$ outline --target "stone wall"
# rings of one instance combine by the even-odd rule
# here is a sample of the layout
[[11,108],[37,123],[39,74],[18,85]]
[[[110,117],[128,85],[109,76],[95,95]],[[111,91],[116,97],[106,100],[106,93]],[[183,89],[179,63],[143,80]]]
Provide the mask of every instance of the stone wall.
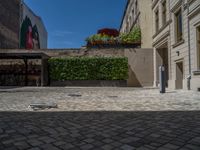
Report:
[[55,49],[28,51],[30,50],[0,50],[0,53],[10,53],[25,52],[36,53],[40,52],[45,54],[51,57],[78,57],[82,56],[83,57],[85,56],[90,57],[94,56],[101,57],[117,57],[124,56],[128,58],[129,66],[129,77],[127,81],[128,86],[135,87],[140,87],[153,86],[153,50],[151,49],[137,49],[129,48],[119,49],[115,48],[111,49],[91,49],[84,48],[80,49],[64,49],[66,50],[60,49]]
[[129,77],[127,81],[128,86],[141,87],[153,86],[153,82],[154,78],[153,73],[153,50],[151,49],[125,49],[124,52],[124,56],[128,57],[129,69]]
[[20,17],[20,0],[1,0],[0,5],[0,42],[0,48],[18,48],[19,46],[19,37]]

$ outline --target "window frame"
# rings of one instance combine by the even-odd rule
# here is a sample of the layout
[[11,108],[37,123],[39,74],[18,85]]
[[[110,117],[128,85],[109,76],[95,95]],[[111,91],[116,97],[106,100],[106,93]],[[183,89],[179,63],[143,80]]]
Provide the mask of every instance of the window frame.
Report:
[[159,29],[159,9],[157,7],[154,12],[155,18],[155,33],[158,33]]
[[178,43],[182,41],[183,41],[183,14],[182,7],[181,7],[175,12],[174,13],[174,21],[175,35],[175,42]]
[[167,1],[165,0],[162,2],[162,25],[164,26],[167,22]]
[[197,70],[200,70],[200,25],[196,27],[197,39],[196,37],[197,47]]

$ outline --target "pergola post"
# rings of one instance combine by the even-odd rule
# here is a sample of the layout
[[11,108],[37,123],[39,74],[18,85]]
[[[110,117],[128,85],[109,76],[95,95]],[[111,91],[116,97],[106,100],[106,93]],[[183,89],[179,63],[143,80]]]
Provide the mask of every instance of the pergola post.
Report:
[[26,58],[24,59],[25,67],[25,86],[28,86],[28,59]]
[[41,86],[47,86],[48,84],[49,79],[48,78],[48,59],[44,58],[42,58],[41,61]]

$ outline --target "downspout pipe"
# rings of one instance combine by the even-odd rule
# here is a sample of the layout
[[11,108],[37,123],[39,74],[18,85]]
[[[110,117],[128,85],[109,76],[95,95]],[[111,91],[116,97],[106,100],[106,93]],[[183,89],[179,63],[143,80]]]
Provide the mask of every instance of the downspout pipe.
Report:
[[191,66],[191,49],[190,38],[191,40],[190,35],[190,28],[189,13],[189,1],[188,0],[186,1],[187,3],[187,21],[188,35],[188,51],[189,65],[189,76],[187,78],[187,89],[190,90],[191,90],[191,73],[192,75]]

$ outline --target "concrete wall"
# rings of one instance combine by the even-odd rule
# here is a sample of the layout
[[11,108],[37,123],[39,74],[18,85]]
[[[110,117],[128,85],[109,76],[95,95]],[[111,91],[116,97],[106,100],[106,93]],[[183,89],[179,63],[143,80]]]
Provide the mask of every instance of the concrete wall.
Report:
[[128,57],[129,65],[129,73],[128,86],[140,87],[153,86],[153,78],[154,80],[153,73],[153,50],[151,49],[125,49],[125,56]]
[[19,37],[20,17],[20,0],[1,0],[0,3],[0,48],[5,48],[3,49],[10,48],[18,48],[19,46]]
[[152,43],[153,37],[152,39],[153,30],[152,17],[153,19],[151,5],[152,4],[152,0],[138,0],[138,5],[140,13],[139,19],[139,23],[141,30],[141,38],[142,36],[141,44],[141,48],[152,48]]
[[[83,48],[85,49],[67,49],[63,50],[59,49],[55,49],[47,50],[48,49],[40,50],[34,50],[30,52],[34,53],[36,53],[41,52],[46,54],[51,57],[60,57],[58,58],[66,57],[70,57],[68,56],[74,57],[85,56],[90,57],[94,56],[101,57],[117,57],[124,56],[128,58],[129,66],[129,71],[128,86],[136,87],[140,87],[153,86],[153,50],[151,49],[134,49],[130,48],[126,49],[127,48],[121,49],[114,48],[112,49],[89,49]],[[12,53],[29,52],[31,51],[30,50],[0,50],[0,53]],[[3,63],[2,59],[0,63]]]

